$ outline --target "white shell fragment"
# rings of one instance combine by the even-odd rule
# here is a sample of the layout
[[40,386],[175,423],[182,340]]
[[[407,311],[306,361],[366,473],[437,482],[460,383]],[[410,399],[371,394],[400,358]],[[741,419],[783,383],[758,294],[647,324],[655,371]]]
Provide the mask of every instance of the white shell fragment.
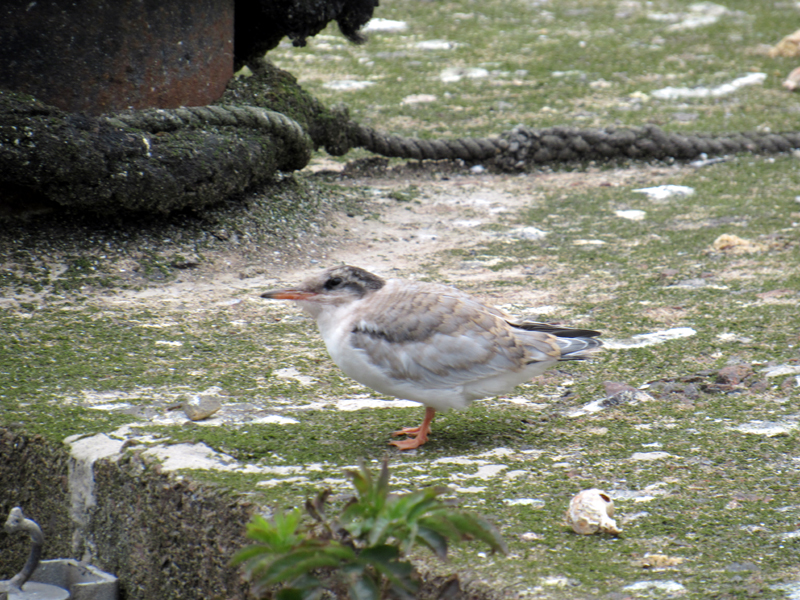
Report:
[[637,334],[625,340],[609,340],[604,343],[604,348],[611,349],[622,349],[639,348],[664,343],[676,339],[694,336],[697,332],[693,329],[689,327],[680,327],[643,334]]
[[503,233],[503,236],[519,239],[533,241],[538,241],[543,239],[549,234],[547,232],[531,226],[513,229]]
[[614,510],[613,502],[608,494],[595,488],[582,491],[572,498],[566,517],[567,524],[577,533],[584,535],[599,533],[619,534],[620,532],[613,518]]
[[646,215],[646,212],[641,210],[632,209],[630,210],[616,210],[615,215],[621,218],[633,221],[643,221]]
[[791,71],[782,85],[789,91],[794,91],[800,87],[800,66]]
[[484,78],[489,76],[488,70],[481,68],[446,68],[440,72],[440,80],[445,83],[459,82],[462,78],[477,79]]
[[417,49],[424,50],[447,50],[455,48],[457,45],[456,43],[445,40],[425,40],[416,43],[415,46]]

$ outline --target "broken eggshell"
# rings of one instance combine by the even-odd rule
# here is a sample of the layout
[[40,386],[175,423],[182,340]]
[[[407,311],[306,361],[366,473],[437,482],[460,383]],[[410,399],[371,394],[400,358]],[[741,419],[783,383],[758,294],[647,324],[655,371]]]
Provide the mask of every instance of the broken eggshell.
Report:
[[598,489],[588,489],[580,492],[572,498],[566,516],[566,522],[576,533],[587,535],[602,533],[618,534],[621,532],[617,527],[613,518],[614,510],[613,502],[608,494]]

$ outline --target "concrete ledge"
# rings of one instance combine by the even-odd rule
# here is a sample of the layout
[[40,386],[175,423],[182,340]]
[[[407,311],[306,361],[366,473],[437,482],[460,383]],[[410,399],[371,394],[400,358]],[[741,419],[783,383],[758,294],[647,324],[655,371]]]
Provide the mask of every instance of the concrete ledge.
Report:
[[[230,492],[162,473],[158,465],[145,460],[135,452],[99,459],[83,473],[93,474],[91,499],[82,494],[83,502],[77,502],[69,483],[81,469],[65,446],[51,443],[40,437],[2,428],[0,432],[0,486],[3,512],[19,504],[28,516],[39,523],[45,535],[44,559],[69,557],[83,560],[119,577],[120,597],[129,600],[161,600],[195,598],[243,600],[251,597],[238,569],[227,566],[232,554],[247,542],[242,533],[256,507],[232,496]],[[8,578],[20,569],[28,553],[28,539],[4,534],[0,535],[0,579]]]

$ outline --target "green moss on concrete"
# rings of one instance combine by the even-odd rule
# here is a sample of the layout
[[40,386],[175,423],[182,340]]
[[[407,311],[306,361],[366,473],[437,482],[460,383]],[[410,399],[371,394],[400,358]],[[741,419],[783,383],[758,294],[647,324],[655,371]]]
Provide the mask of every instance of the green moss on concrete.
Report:
[[212,486],[175,478],[159,473],[135,454],[129,454],[120,460],[99,462],[95,469],[95,490],[97,505],[92,511],[90,524],[94,552],[101,556],[101,567],[120,576],[122,588],[129,597],[178,599],[190,596],[210,598],[251,598],[241,572],[228,564],[231,553],[246,543],[242,523],[248,521],[253,511],[252,505]]
[[[0,412],[0,491],[0,514],[6,515],[16,506],[21,507],[26,517],[35,520],[40,526],[46,542],[42,552],[42,559],[51,559],[71,556],[72,546],[69,503],[70,491],[67,484],[68,454],[61,443],[53,440],[54,436],[52,430],[47,436],[27,435],[21,427],[13,426]],[[29,536],[22,534],[10,535],[4,532],[2,538],[3,551],[0,555],[0,580],[8,580],[22,569],[30,551],[31,542]],[[0,407],[6,406],[4,401]]]

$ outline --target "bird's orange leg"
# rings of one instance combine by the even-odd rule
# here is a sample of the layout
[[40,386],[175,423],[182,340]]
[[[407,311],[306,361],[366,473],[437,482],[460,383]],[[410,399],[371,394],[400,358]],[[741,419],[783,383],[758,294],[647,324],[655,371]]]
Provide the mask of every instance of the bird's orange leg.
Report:
[[393,441],[389,444],[395,446],[401,450],[407,450],[416,449],[427,441],[428,434],[431,432],[430,425],[435,415],[435,409],[426,406],[425,416],[421,425],[417,427],[405,428],[393,433],[392,435],[414,435],[409,439],[398,441]]

